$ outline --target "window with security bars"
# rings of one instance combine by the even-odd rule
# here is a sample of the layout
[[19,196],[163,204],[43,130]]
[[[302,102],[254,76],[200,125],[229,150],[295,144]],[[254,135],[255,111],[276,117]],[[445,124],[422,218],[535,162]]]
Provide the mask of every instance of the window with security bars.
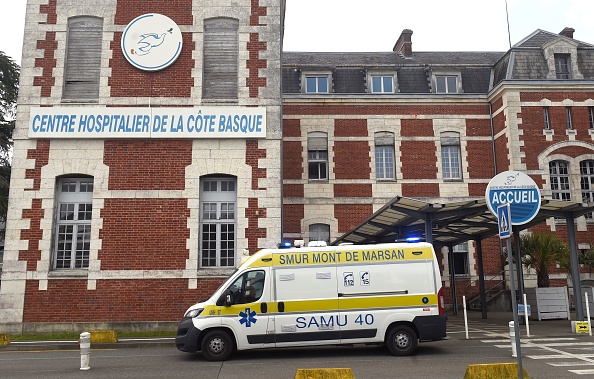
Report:
[[571,201],[570,182],[569,171],[567,162],[561,161],[553,161],[549,163],[549,168],[550,180],[551,186],[552,198],[556,200]]
[[469,270],[468,247],[468,243],[464,243],[460,244],[453,247],[453,262],[454,274],[460,276],[466,276],[470,275]]
[[57,197],[55,239],[53,255],[53,269],[71,269],[88,268],[89,264],[93,191],[93,178],[65,178],[58,181],[58,193]]
[[461,160],[460,141],[459,133],[454,132],[445,132],[441,134],[441,147],[442,169],[443,180],[461,180],[462,178]]
[[[580,178],[582,197],[582,201],[588,203],[594,203],[594,160],[585,160],[580,162]],[[588,220],[594,220],[594,215],[591,211],[584,216]]]
[[325,241],[328,245],[330,242],[330,226],[327,224],[323,224],[317,223],[319,224],[313,224],[309,226],[309,241]]
[[237,212],[236,207],[237,201],[236,178],[203,178],[201,185],[201,191],[200,228],[201,232],[200,239],[200,261],[201,267],[234,267],[236,254],[236,230]]
[[328,180],[328,147],[327,134],[320,132],[313,132],[308,135],[308,180]]

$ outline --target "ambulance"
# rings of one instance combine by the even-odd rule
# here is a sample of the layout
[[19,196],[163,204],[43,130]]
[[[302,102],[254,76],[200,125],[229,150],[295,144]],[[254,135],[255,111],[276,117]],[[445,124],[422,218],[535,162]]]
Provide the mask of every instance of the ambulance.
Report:
[[264,249],[247,258],[208,300],[190,306],[179,325],[176,338],[176,346],[180,351],[192,353],[201,352],[205,359],[212,361],[226,360],[237,350],[269,348],[354,344],[383,344],[392,355],[412,355],[420,342],[446,339],[446,320],[439,267],[433,247],[427,242],[366,245],[322,246],[284,249]]

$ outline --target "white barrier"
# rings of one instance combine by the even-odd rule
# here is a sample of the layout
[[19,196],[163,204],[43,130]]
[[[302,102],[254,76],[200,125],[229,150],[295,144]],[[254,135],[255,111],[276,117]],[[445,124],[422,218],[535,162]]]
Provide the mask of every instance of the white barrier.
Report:
[[84,332],[80,334],[80,347],[81,361],[81,365],[80,370],[90,370],[90,340],[91,336],[89,332]]

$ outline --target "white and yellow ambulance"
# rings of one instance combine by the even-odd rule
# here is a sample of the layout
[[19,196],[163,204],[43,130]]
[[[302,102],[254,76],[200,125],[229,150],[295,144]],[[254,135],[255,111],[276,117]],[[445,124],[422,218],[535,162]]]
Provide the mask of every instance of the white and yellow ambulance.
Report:
[[176,345],[179,350],[192,353],[200,351],[207,360],[225,360],[236,350],[281,347],[351,344],[384,344],[393,355],[409,355],[414,353],[419,341],[439,340],[446,338],[446,317],[444,313],[441,277],[434,249],[430,243],[391,243],[393,244],[328,246],[282,249],[264,249],[246,259],[210,298],[189,308],[180,323],[176,338]]

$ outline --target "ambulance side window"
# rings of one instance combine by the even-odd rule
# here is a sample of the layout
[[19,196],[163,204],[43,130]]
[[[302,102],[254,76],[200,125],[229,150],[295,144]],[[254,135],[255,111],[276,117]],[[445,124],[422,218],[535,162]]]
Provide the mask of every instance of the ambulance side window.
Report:
[[248,272],[240,276],[229,288],[234,304],[241,304],[254,302],[261,298],[263,292],[265,279],[265,272],[262,270]]

